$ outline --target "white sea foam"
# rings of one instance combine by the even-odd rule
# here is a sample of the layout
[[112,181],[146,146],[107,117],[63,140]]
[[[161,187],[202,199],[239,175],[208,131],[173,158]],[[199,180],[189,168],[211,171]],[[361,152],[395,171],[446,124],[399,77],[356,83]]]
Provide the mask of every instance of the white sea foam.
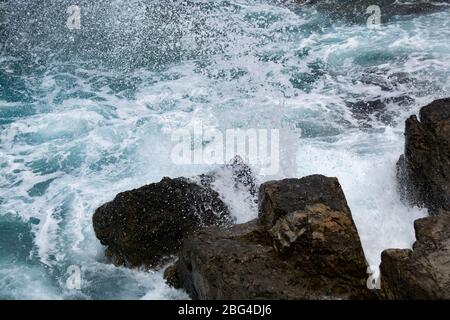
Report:
[[302,142],[298,156],[299,176],[310,174],[319,173],[329,176],[334,176],[338,178],[344,191],[361,238],[366,257],[370,265],[379,265],[381,251],[387,248],[410,248],[415,239],[413,221],[426,215],[426,210],[407,207],[401,203],[396,189],[395,166],[398,156],[402,151],[401,146],[403,139],[401,132],[386,128],[383,133],[373,135],[354,132],[341,137],[333,143],[320,142],[314,143]]
[[[177,166],[170,162],[170,132],[199,121],[222,130],[232,128],[280,128],[299,138],[296,143],[284,142],[285,157],[296,159],[275,178],[322,174],[338,177],[345,193],[370,264],[378,264],[383,248],[409,248],[414,241],[413,220],[426,214],[424,210],[403,206],[396,191],[395,163],[403,148],[403,120],[422,106],[449,93],[450,51],[449,12],[403,20],[369,31],[363,26],[330,25],[311,32],[311,26],[325,19],[313,11],[298,14],[272,2],[247,0],[213,5],[209,12],[195,8],[176,21],[184,28],[183,47],[186,56],[158,69],[140,67],[132,70],[95,67],[84,61],[50,63],[44,73],[22,79],[33,93],[20,89],[24,96],[31,95],[31,102],[0,102],[2,118],[11,108],[30,107],[34,112],[7,118],[11,120],[0,132],[0,190],[1,215],[12,214],[33,225],[34,243],[29,256],[35,265],[9,265],[0,258],[0,273],[7,283],[0,282],[0,298],[7,293],[17,298],[144,298],[184,298],[186,293],[167,288],[160,274],[115,267],[104,260],[103,249],[95,237],[91,221],[92,214],[99,205],[110,200],[119,192],[159,180],[164,176],[190,176],[211,170],[207,165]],[[396,97],[409,95],[415,101],[405,107],[391,102],[386,108],[393,113],[394,122],[387,124],[373,117],[370,128],[362,128],[345,103]],[[239,223],[257,217],[256,209],[247,196],[234,190],[231,179],[225,177],[214,184]],[[80,265],[82,269],[82,290],[74,292],[64,288],[68,265]],[[123,56],[123,65],[145,58],[124,40],[124,45],[116,45],[113,60]],[[128,12],[130,20],[116,27],[114,39],[118,39],[139,6],[139,1],[133,1]],[[137,48],[147,40],[139,22],[125,37],[133,33],[141,40]],[[2,57],[2,70],[12,74],[16,59]],[[395,80],[400,72],[414,80],[400,82]],[[196,34],[199,24],[204,33]],[[391,89],[383,90],[381,83]]]

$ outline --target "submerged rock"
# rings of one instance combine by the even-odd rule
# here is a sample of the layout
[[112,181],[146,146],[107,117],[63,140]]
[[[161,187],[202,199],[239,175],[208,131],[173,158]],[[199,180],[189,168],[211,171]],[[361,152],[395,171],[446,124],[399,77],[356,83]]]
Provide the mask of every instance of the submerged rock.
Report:
[[352,102],[347,103],[347,105],[355,119],[364,126],[370,127],[370,122],[375,120],[387,124],[392,121],[392,116],[387,113],[387,108],[385,103],[380,99],[370,101],[359,101],[354,103]]
[[381,293],[383,298],[388,299],[450,299],[450,212],[437,216],[432,216],[415,221],[416,236],[417,240],[414,245],[413,250],[401,249],[393,249],[385,250],[382,254],[382,262],[380,267],[381,281]]
[[171,284],[184,289],[194,298],[199,299],[359,299],[371,297],[371,293],[366,286],[367,266],[358,234],[344,196],[337,179],[320,176],[311,176],[300,179],[289,179],[265,183],[260,189],[260,198],[261,206],[260,219],[222,230],[210,228],[197,232],[184,241],[178,262],[166,272],[166,277]]
[[[180,248],[183,239],[194,231],[209,226],[226,227],[232,225],[233,219],[225,203],[220,199],[220,195],[210,186],[217,177],[217,171],[194,179],[179,178],[173,179],[165,177],[160,182],[147,185],[140,188],[118,194],[114,200],[99,207],[93,217],[93,224],[96,235],[103,245],[107,246],[106,253],[116,265],[141,266],[154,266],[160,264],[166,258],[177,253]],[[219,170],[222,176],[225,171],[230,174],[236,188],[252,190],[256,188],[251,169],[237,157],[232,163]]]
[[420,110],[420,122],[415,115],[406,120],[405,138],[406,136],[405,149],[405,153],[400,158],[397,164],[397,177],[399,182],[400,190],[403,199],[414,205],[423,206],[427,207],[433,215],[443,211],[450,211],[450,98],[435,101]]
[[353,116],[358,122],[359,125],[363,127],[372,127],[372,124],[378,122],[387,125],[391,125],[396,123],[395,119],[398,111],[398,109],[405,109],[415,101],[412,98],[407,96],[398,96],[394,97],[383,98],[372,100],[364,100],[356,102],[347,102],[346,104]]
[[336,19],[344,19],[351,22],[358,23],[365,23],[370,15],[375,11],[367,9],[373,5],[377,5],[380,9],[381,21],[383,23],[391,21],[393,17],[398,16],[426,14],[444,10],[449,7],[438,2],[425,0],[414,1],[404,0],[379,0],[375,2],[371,0],[355,0],[349,1],[327,0],[297,0],[298,3],[303,4],[311,4],[316,6],[321,11]]

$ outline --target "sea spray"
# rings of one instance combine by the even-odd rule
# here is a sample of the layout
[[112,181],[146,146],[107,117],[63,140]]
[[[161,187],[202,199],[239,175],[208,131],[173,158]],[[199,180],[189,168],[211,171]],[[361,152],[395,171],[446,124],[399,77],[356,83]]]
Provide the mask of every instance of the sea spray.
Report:
[[[389,247],[410,247],[414,240],[412,221],[427,212],[403,206],[396,192],[395,161],[403,151],[403,121],[425,104],[450,93],[450,11],[394,19],[368,31],[366,24],[353,24],[331,19],[312,8],[287,7],[274,1],[174,2],[148,1],[79,1],[81,12],[80,29],[67,29],[69,1],[42,2],[18,0],[1,4],[7,22],[0,30],[3,43],[0,60],[0,239],[0,298],[128,299],[185,298],[185,293],[167,287],[161,273],[115,267],[105,259],[104,250],[93,234],[91,217],[97,207],[113,198],[117,193],[160,180],[164,176],[190,176],[209,171],[211,167],[205,164],[176,165],[170,158],[171,132],[187,126],[196,111],[202,121],[220,130],[257,128],[280,129],[280,139],[293,147],[280,156],[290,160],[276,178],[299,176],[315,173],[338,177],[345,193],[370,264],[378,265],[380,251]],[[367,123],[361,123],[348,103],[378,100],[385,102],[384,112],[390,115],[390,121],[382,121],[369,113]],[[231,207],[241,223],[257,215],[248,202],[234,201]],[[80,266],[80,290],[67,287],[70,266]],[[227,186],[216,185],[228,200]],[[288,140],[281,132],[286,129],[293,134]]]

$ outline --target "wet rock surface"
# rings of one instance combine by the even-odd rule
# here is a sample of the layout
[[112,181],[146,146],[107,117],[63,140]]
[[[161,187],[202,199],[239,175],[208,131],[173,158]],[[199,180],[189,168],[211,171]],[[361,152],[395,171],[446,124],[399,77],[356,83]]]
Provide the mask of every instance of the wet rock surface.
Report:
[[184,289],[194,298],[199,299],[358,299],[373,297],[366,285],[367,266],[359,238],[344,196],[337,179],[317,175],[298,179],[289,179],[264,183],[260,189],[260,218],[247,223],[220,230],[215,228],[199,231],[184,241],[177,263],[166,271],[166,277],[171,284]]
[[141,266],[155,266],[162,263],[171,256],[176,254],[180,248],[183,239],[196,230],[210,226],[225,227],[229,226],[234,222],[229,209],[211,185],[218,178],[218,174],[230,174],[237,188],[255,192],[256,188],[251,169],[237,157],[232,163],[215,172],[203,175],[194,179],[178,178],[173,179],[165,177],[160,182],[150,184],[134,190],[123,192],[117,195],[114,200],[99,207],[93,217],[93,224],[96,235],[103,245],[107,246],[106,254],[116,265]]
[[405,139],[405,153],[400,158],[397,164],[397,176],[402,197],[406,201],[410,204],[428,208],[432,214],[437,214],[443,211],[450,211],[450,99],[442,99],[433,102],[420,110],[420,118],[413,116],[406,120]]
[[432,216],[415,221],[416,236],[417,240],[413,246],[413,250],[399,249],[393,249],[385,250],[382,254],[382,262],[380,267],[381,279],[381,294],[384,299],[450,299],[450,211],[437,216]]
[[400,158],[397,164],[397,176],[402,198],[410,204],[428,208],[431,216],[415,221],[416,240],[412,250],[402,249],[389,249],[384,251],[381,256],[382,260],[380,268],[381,276],[381,299],[450,299],[450,99],[441,99],[433,102],[421,109],[419,117],[413,116],[406,120],[405,139],[405,153]]
[[176,253],[180,246],[183,238],[188,234],[199,228],[213,225],[226,226],[231,224],[231,219],[227,208],[215,191],[198,185],[182,178],[173,179],[163,178],[160,182],[151,184],[137,189],[118,194],[112,202],[105,204],[97,209],[93,217],[94,229],[97,237],[103,245],[108,246],[107,255],[112,258],[115,264],[126,264],[132,266],[146,265],[151,266],[157,264],[161,259]]

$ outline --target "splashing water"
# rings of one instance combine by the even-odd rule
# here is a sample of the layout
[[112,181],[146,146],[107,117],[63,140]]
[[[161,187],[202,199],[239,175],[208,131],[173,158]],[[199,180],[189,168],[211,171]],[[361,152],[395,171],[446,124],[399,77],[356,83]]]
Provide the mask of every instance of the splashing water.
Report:
[[[427,102],[450,95],[450,11],[446,9],[429,15],[401,17],[374,29],[330,19],[313,8],[301,8],[268,0],[210,1],[79,1],[82,16],[79,31],[66,28],[68,1],[27,1],[1,2],[0,95],[0,298],[13,299],[118,299],[186,298],[185,293],[166,287],[161,273],[115,267],[104,260],[103,249],[95,237],[91,223],[92,214],[99,205],[110,200],[119,192],[159,180],[164,176],[189,176],[212,169],[202,165],[173,165],[170,156],[171,131],[188,125],[195,118],[218,128],[280,128],[296,134],[285,142],[292,165],[277,177],[298,177],[315,173],[338,177],[349,202],[369,264],[378,265],[382,249],[410,247],[414,240],[413,221],[427,213],[423,210],[403,206],[396,191],[395,163],[403,149],[403,121]],[[257,213],[230,196],[231,187],[224,182],[215,185],[229,204],[240,222],[255,218]],[[72,265],[81,266],[81,290],[67,289],[67,268]],[[351,105],[381,100],[385,106],[381,113],[360,114]]]

